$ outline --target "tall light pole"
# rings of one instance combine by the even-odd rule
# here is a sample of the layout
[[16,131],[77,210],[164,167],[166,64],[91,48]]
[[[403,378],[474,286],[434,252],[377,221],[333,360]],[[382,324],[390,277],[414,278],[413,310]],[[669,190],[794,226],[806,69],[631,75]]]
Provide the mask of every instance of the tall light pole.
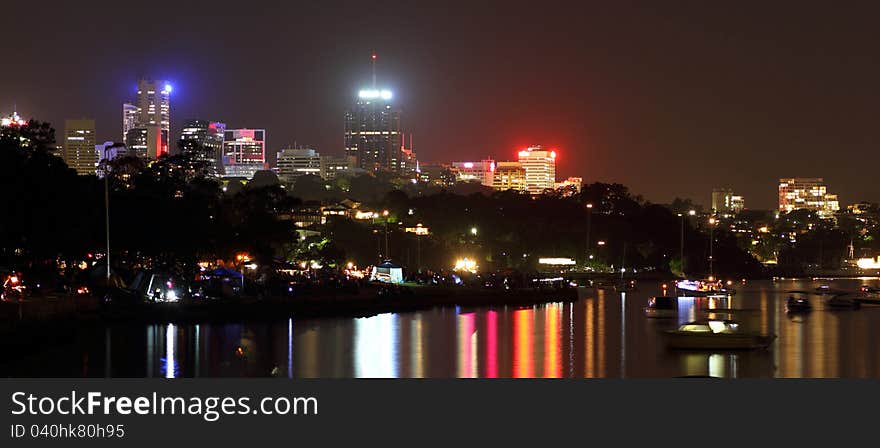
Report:
[[709,262],[710,280],[714,281],[714,265],[713,267],[714,259],[713,255],[714,237],[714,227],[716,223],[716,219],[712,216],[709,220],[710,230],[710,245]]
[[[685,272],[684,249],[684,214],[682,213],[677,214],[681,219],[680,242],[680,262],[681,266],[680,268],[683,274]],[[689,210],[688,213],[689,216],[694,216],[697,212],[694,210]]]
[[384,209],[383,213],[385,225],[385,258],[390,259],[389,243],[388,230],[388,221],[389,211]]
[[591,219],[593,204],[591,203],[586,204],[587,212],[587,242],[586,246],[587,252],[587,263],[589,263],[589,258],[591,254]]
[[110,283],[110,231],[109,208],[109,176],[106,168],[104,171],[105,189],[105,216],[106,238],[106,272],[107,286],[109,289]]

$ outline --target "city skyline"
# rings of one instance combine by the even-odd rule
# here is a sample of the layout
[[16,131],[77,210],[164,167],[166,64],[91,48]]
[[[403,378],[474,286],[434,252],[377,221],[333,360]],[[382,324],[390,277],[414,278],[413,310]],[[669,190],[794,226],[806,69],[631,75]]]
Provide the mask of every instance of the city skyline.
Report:
[[[104,70],[74,70],[62,79],[48,79],[47,63],[37,55],[21,55],[15,70],[0,74],[0,110],[5,116],[16,104],[19,114],[51,122],[59,133],[66,117],[95,117],[98,141],[117,140],[120,104],[133,98],[138,77],[168,79],[174,86],[171,134],[176,138],[185,119],[212,118],[240,128],[264,128],[273,134],[266,158],[273,162],[277,151],[296,142],[336,157],[343,155],[341,116],[361,88],[370,87],[369,53],[377,51],[379,84],[393,89],[403,117],[402,129],[414,136],[414,147],[423,161],[470,160],[488,155],[498,160],[514,160],[517,149],[536,143],[560,148],[559,178],[582,176],[584,180],[621,182],[653,202],[666,203],[678,195],[708,206],[713,187],[729,186],[747,198],[749,208],[774,209],[777,179],[788,176],[823,177],[845,204],[880,198],[880,189],[866,176],[849,176],[854,163],[874,163],[877,139],[872,127],[877,91],[872,82],[880,69],[871,57],[869,11],[802,8],[796,12],[798,20],[785,20],[790,9],[764,5],[761,10],[683,7],[582,6],[537,13],[513,4],[495,21],[478,26],[441,9],[404,7],[334,16],[338,6],[310,6],[298,14],[291,8],[254,9],[247,16],[267,21],[266,30],[281,22],[303,27],[290,39],[263,32],[240,44],[236,35],[201,37],[198,24],[181,30],[181,22],[202,10],[179,4],[172,19],[156,26],[174,39],[152,46],[133,62],[119,53],[151,38],[120,22],[125,8],[111,6],[92,20],[106,22],[109,28],[86,32],[92,52],[59,60],[60,67],[108,67]],[[280,51],[290,57],[272,58],[258,75],[241,69],[224,73],[221,55],[250,50],[262,58]],[[358,41],[335,32],[358,20],[375,19],[383,14],[406,18],[394,29],[373,31]],[[74,6],[57,5],[47,12],[46,25],[62,34],[70,25],[61,19],[82,15]],[[3,24],[15,36],[27,36],[52,49],[61,44],[56,36],[32,35],[18,23]],[[480,6],[472,12],[473,17],[490,17],[491,9]],[[107,39],[113,30],[126,33],[127,39]],[[839,25],[833,29],[814,26],[826,21]],[[22,5],[12,5],[10,17],[16,17]],[[470,68],[450,71],[453,61]],[[437,30],[423,29],[428,22],[441,24]],[[523,70],[511,70],[511,61],[522,63]],[[522,26],[533,26],[534,31],[518,34]],[[634,77],[647,71],[657,76]]]

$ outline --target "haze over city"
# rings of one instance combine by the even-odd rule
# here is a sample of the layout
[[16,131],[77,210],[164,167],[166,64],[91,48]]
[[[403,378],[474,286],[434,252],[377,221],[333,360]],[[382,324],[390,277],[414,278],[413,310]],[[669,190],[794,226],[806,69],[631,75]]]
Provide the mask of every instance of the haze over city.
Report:
[[96,120],[98,142],[119,139],[121,103],[134,100],[137,79],[143,76],[169,80],[175,85],[172,100],[172,133],[175,139],[185,118],[220,120],[234,127],[266,128],[268,136],[267,159],[274,164],[274,152],[294,142],[315,147],[323,154],[342,155],[343,113],[370,79],[369,54],[378,53],[378,84],[393,90],[405,133],[412,133],[420,161],[512,159],[518,149],[533,143],[559,147],[558,177],[581,176],[586,181],[620,182],[655,203],[686,196],[707,207],[712,187],[730,187],[745,196],[749,208],[775,208],[778,178],[792,176],[822,176],[844,203],[878,199],[880,188],[869,176],[852,175],[857,166],[878,163],[876,121],[880,67],[874,55],[876,5],[826,7],[805,5],[704,5],[694,2],[633,5],[529,3],[525,4],[436,6],[401,3],[324,2],[320,4],[250,5],[222,1],[196,4],[156,3],[159,16],[132,12],[126,4],[90,2],[53,3],[40,10],[37,30],[31,20],[34,6],[19,1],[5,6],[0,22],[7,40],[39,50],[15,51],[22,45],[6,48],[10,61],[0,73],[0,114],[7,115],[14,106],[25,117],[49,121],[60,131],[65,118],[90,117]]

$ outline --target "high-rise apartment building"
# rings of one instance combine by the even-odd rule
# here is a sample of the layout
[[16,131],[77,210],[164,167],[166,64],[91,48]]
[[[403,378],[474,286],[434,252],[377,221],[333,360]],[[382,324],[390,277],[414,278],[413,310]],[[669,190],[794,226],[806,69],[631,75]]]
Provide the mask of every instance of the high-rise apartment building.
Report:
[[[147,128],[158,125],[160,138],[158,142],[158,147],[154,148],[150,146],[147,153],[149,157],[156,157],[169,153],[170,128],[170,96],[172,89],[171,85],[164,81],[142,79],[138,81],[137,99],[136,103],[137,111],[136,128]],[[151,146],[155,142],[149,141]]]
[[839,209],[839,203],[837,194],[829,194],[823,178],[781,178],[779,182],[779,212],[789,212],[800,209],[805,209],[814,211],[824,218],[832,217]]
[[157,159],[162,153],[159,152],[163,145],[162,140],[163,133],[158,125],[148,125],[146,126],[140,126],[129,130],[126,134],[125,143],[130,155],[134,155],[146,159]]
[[136,128],[138,124],[138,107],[132,104],[128,103],[124,103],[122,108],[123,122],[123,127],[122,140],[124,141],[127,135],[130,130]]
[[258,171],[267,169],[265,154],[266,136],[266,129],[233,129],[225,131],[224,137],[222,162],[224,171],[223,177],[244,177],[250,179]]
[[526,189],[530,194],[535,195],[541,194],[548,189],[554,189],[555,185],[555,166],[557,154],[555,150],[543,148],[541,145],[526,148],[518,153],[518,160],[525,172]]
[[180,153],[191,155],[195,160],[203,162],[207,165],[207,172],[212,176],[219,176],[222,172],[222,156],[226,127],[224,123],[193,119],[184,122],[178,145]]
[[95,121],[92,119],[66,119],[65,124],[62,157],[66,164],[80,175],[95,175],[98,159],[96,150]]

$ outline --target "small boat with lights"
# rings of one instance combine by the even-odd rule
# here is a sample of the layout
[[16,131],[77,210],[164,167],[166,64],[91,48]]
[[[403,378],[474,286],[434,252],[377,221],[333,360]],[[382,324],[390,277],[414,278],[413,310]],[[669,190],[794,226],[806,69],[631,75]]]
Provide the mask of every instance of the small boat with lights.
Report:
[[789,291],[789,296],[786,302],[786,309],[788,313],[804,313],[812,311],[812,306],[807,297],[808,292],[804,291]]
[[725,284],[719,280],[707,279],[709,280],[681,280],[675,283],[679,296],[697,297],[710,296],[723,296],[735,294],[735,290],[729,286],[733,283],[731,282]]
[[651,318],[674,318],[677,314],[677,305],[676,298],[667,296],[657,296],[651,298],[644,310],[646,317]]
[[668,330],[664,332],[669,347],[673,349],[708,350],[749,350],[767,348],[777,336],[773,335],[763,335],[756,333],[742,331],[738,323],[728,320],[710,320],[706,322],[690,322],[682,325],[676,330]]

